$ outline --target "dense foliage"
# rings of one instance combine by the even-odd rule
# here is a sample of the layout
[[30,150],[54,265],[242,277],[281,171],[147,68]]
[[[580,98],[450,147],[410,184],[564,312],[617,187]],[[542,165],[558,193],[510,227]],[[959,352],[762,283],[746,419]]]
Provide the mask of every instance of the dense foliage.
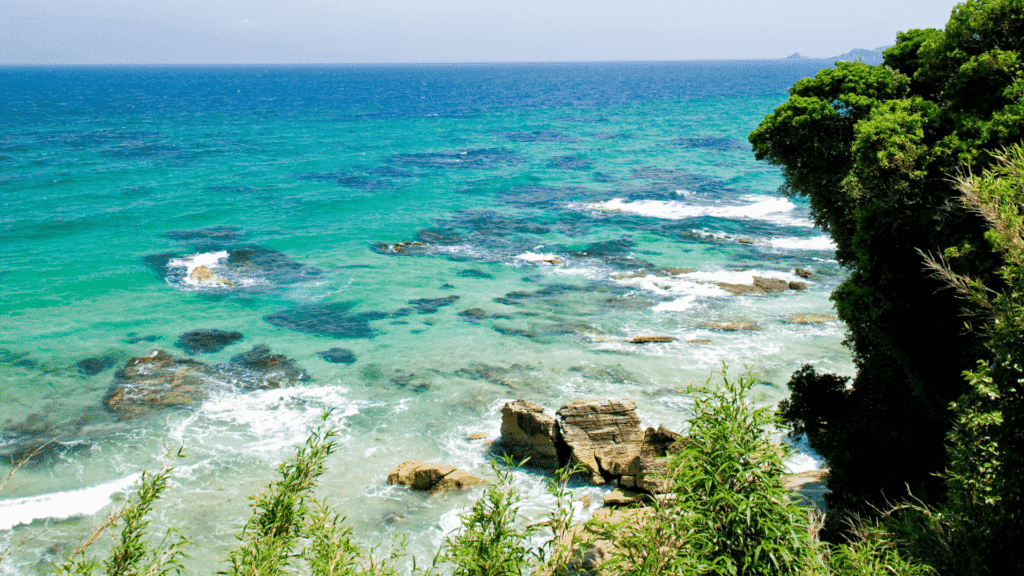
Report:
[[785,178],[784,193],[807,197],[816,222],[831,234],[837,246],[836,257],[849,271],[849,277],[833,294],[838,313],[850,329],[848,339],[858,371],[849,390],[834,377],[805,367],[791,379],[792,400],[782,408],[795,427],[807,430],[811,443],[830,461],[830,504],[837,511],[864,513],[911,492],[928,502],[940,502],[944,486],[936,474],[947,466],[945,440],[956,422],[949,406],[970,389],[961,374],[987,355],[982,332],[964,330],[963,302],[923,265],[920,251],[944,255],[952,273],[968,276],[1000,291],[1006,280],[998,273],[1004,254],[985,249],[985,219],[961,203],[954,176],[961,170],[979,172],[992,163],[991,153],[1021,140],[1024,127],[1024,0],[972,0],[956,5],[945,30],[913,30],[897,35],[898,44],[887,50],[882,67],[843,61],[793,85],[789,100],[764,119],[749,137],[758,158],[782,167]]

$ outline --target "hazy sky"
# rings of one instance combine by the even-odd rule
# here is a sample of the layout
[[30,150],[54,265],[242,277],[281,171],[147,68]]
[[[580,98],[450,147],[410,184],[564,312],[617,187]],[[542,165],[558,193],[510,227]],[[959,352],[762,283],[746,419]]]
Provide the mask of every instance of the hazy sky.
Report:
[[943,26],[956,2],[952,0],[866,0],[823,2],[819,0],[736,1],[578,0],[157,0],[0,0],[0,63],[172,63],[457,62],[656,60],[779,58],[795,53],[821,57],[838,55],[855,48],[872,48],[892,44],[897,30]]

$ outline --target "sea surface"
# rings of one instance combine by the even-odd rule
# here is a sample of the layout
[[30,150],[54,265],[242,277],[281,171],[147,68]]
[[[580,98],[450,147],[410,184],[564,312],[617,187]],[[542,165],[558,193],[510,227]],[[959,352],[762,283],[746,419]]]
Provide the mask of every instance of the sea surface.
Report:
[[[523,397],[553,410],[572,400],[604,397],[633,399],[644,425],[685,431],[693,401],[685,388],[727,365],[731,374],[753,371],[763,403],[784,399],[789,375],[804,363],[848,375],[853,370],[841,323],[793,324],[792,314],[834,314],[829,294],[843,278],[827,235],[813,226],[803,201],[781,197],[781,171],[755,160],[745,137],[800,78],[815,74],[821,61],[282,67],[0,67],[0,475],[8,476],[11,459],[43,445],[38,459],[17,470],[0,493],[0,546],[12,549],[0,573],[40,574],[79,544],[144,470],[158,470],[179,447],[184,450],[153,522],[157,532],[174,525],[193,542],[188,572],[215,573],[251,510],[249,502],[328,411],[340,435],[319,493],[346,515],[359,541],[374,544],[405,536],[411,554],[427,559],[479,492],[426,496],[385,484],[388,472],[408,458],[447,463],[486,477],[504,402]],[[116,413],[105,405],[119,369],[158,350],[208,366],[203,396],[181,405]],[[806,291],[731,295],[715,283],[751,284],[755,275],[808,283]],[[527,515],[551,505],[540,472],[515,473]],[[283,380],[247,368],[263,358],[287,367]],[[797,441],[793,469],[813,468],[821,462]],[[630,337],[674,336],[672,343],[632,344]],[[598,500],[605,487],[573,486]],[[745,322],[753,329],[725,330],[716,325]],[[192,276],[201,265],[214,277],[204,281]],[[814,272],[810,281],[795,275],[796,267]]]

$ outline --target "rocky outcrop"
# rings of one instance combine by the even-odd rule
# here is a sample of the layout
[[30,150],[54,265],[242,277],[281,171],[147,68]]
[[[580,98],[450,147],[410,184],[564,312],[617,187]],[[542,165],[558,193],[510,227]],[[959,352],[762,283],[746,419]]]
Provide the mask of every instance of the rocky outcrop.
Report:
[[562,440],[558,424],[554,418],[544,413],[543,407],[525,400],[518,400],[506,403],[502,410],[501,440],[500,444],[504,451],[513,456],[518,462],[528,457],[530,465],[553,470],[561,466],[564,459],[560,457],[558,447]]
[[502,436],[498,445],[507,453],[518,459],[529,456],[531,464],[548,470],[579,464],[583,466],[583,473],[591,484],[604,484],[614,480],[624,487],[656,493],[665,491],[662,457],[672,452],[681,436],[663,427],[642,430],[632,401],[599,399],[573,402],[561,407],[557,412],[558,420],[546,414],[541,406],[524,400],[509,402],[503,407]]
[[635,411],[635,403],[629,400],[601,400],[575,401],[561,407],[557,412],[562,437],[569,451],[569,465],[582,464],[591,484],[604,484],[608,479],[629,474],[632,461],[639,456],[643,440],[643,433],[640,427],[640,421]]
[[784,291],[789,288],[789,284],[785,280],[755,276],[753,278],[754,287],[755,286],[761,289],[766,293],[775,293]]
[[259,344],[249,351],[232,357],[231,361],[225,365],[218,365],[216,368],[222,371],[236,372],[241,369],[250,373],[243,375],[246,388],[278,388],[284,386],[293,385],[310,379],[307,373],[294,361],[281,354],[272,354],[267,345]]
[[800,291],[805,291],[807,288],[807,283],[798,281],[792,281],[788,283],[789,290]]
[[764,294],[764,290],[759,287],[753,285],[735,284],[720,282],[715,283],[715,285],[724,290],[734,295],[749,294]]
[[474,476],[453,466],[433,463],[426,463],[416,460],[411,460],[399,464],[389,475],[387,481],[388,485],[405,485],[417,490],[439,492],[462,489],[487,484],[486,480]]
[[813,280],[815,278],[815,274],[811,271],[806,269],[800,268],[795,268],[794,273],[798,276],[809,280]]

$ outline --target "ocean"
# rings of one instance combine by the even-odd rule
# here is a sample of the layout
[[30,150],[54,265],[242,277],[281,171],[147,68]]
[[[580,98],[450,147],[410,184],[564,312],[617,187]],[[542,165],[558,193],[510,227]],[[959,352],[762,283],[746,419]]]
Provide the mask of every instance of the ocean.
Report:
[[[183,450],[153,523],[157,532],[174,525],[193,542],[189,572],[215,573],[251,510],[248,496],[258,493],[328,411],[340,443],[319,491],[347,517],[359,541],[374,544],[405,536],[410,554],[428,559],[480,491],[432,496],[385,484],[389,471],[407,459],[441,462],[487,476],[504,403],[520,397],[554,410],[573,399],[631,398],[644,425],[685,431],[693,401],[685,389],[723,368],[756,375],[761,402],[778,403],[790,374],[806,362],[826,371],[853,374],[841,322],[794,322],[793,314],[834,315],[829,294],[844,278],[827,235],[812,225],[805,202],[780,196],[781,170],[756,161],[745,137],[800,78],[813,75],[823,63],[813,61],[702,62],[375,66],[0,67],[0,383],[0,473],[7,477],[12,459],[42,445],[40,456],[14,473],[0,493],[0,547],[11,548],[0,573],[39,574],[77,546],[143,470],[158,470],[180,446]],[[170,406],[108,407],[119,370],[158,349],[185,361],[201,380],[201,389]],[[515,473],[527,516],[551,506],[540,472]],[[806,289],[733,295],[718,284],[752,284],[756,276],[806,283]],[[822,465],[804,443],[794,442],[793,470]],[[671,336],[671,342],[632,344],[635,336]],[[607,487],[573,486],[597,501]]]

